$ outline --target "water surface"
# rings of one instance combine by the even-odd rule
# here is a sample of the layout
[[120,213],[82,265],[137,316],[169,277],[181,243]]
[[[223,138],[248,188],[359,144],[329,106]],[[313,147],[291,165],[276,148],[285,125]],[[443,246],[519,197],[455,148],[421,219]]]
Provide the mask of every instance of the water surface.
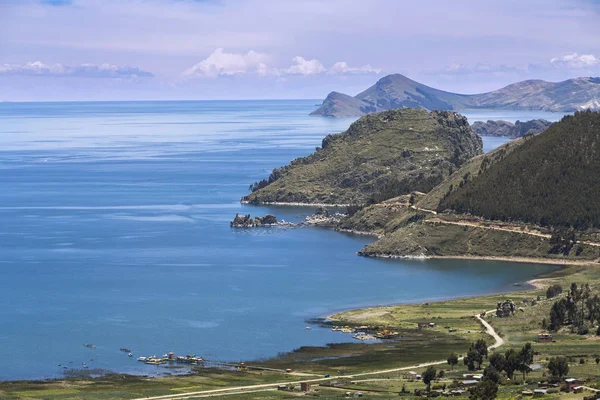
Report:
[[[354,254],[372,239],[319,229],[271,228],[252,230],[229,229],[229,222],[236,213],[265,214],[269,211],[286,220],[299,221],[313,209],[245,206],[238,203],[250,183],[268,175],[273,168],[312,152],[326,134],[345,130],[353,119],[308,118],[315,101],[218,102],[0,103],[0,271],[0,353],[5,361],[0,364],[0,379],[16,379],[56,377],[66,368],[103,368],[121,372],[156,374],[165,369],[147,366],[127,357],[119,348],[131,348],[136,356],[166,353],[171,350],[178,354],[196,353],[209,359],[235,361],[267,357],[305,345],[321,345],[351,338],[325,329],[305,330],[306,319],[353,307],[404,302],[415,302],[511,290],[513,284],[554,269],[548,266],[472,261],[397,261],[360,258]],[[95,349],[85,348],[84,343],[95,344]]]

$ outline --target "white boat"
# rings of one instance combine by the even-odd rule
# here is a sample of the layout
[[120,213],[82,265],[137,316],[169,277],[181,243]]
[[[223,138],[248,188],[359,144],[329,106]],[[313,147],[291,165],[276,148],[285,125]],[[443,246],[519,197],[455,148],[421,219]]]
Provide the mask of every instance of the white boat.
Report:
[[138,361],[145,362],[147,359],[147,357],[138,357],[137,359]]

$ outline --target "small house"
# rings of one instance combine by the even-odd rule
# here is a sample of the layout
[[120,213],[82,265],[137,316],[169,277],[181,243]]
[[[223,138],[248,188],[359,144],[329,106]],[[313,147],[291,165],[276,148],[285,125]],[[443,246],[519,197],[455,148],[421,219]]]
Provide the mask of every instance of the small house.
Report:
[[547,389],[543,389],[539,388],[541,389],[534,389],[533,394],[534,396],[545,395],[549,392],[548,391]]
[[409,380],[412,381],[416,380],[417,374],[415,371],[408,371],[403,374],[403,379]]
[[307,382],[302,382],[301,381],[300,386],[301,391],[305,392],[309,392],[311,389],[311,384]]
[[553,337],[551,334],[545,333],[541,333],[543,334],[538,334],[537,337],[536,341],[539,343],[544,343],[551,342],[553,341]]
[[575,378],[568,378],[564,380],[566,384],[569,392],[571,392],[577,387],[582,386],[585,382],[582,380]]
[[474,379],[470,380],[466,380],[461,382],[462,386],[467,387],[469,387],[477,385],[478,381]]
[[573,388],[573,393],[579,394],[577,393],[583,393],[584,387],[582,386],[577,386]]

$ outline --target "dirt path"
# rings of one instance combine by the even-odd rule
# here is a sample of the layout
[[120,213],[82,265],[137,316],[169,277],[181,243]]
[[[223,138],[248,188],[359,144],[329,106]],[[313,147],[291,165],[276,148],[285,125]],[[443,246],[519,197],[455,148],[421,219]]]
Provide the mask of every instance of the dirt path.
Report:
[[[526,230],[521,230],[520,228],[497,226],[498,225],[491,226],[482,224],[478,222],[460,221],[451,221],[445,220],[438,218],[432,218],[424,221],[430,223],[437,223],[451,225],[474,227],[476,228],[494,230],[522,234],[539,237],[547,239],[551,238],[551,234],[544,234],[536,231]],[[580,243],[596,247],[600,247],[600,243],[596,242],[586,241],[579,241],[576,243]]]
[[[222,396],[273,390],[282,385],[298,384],[301,381],[286,381],[281,382],[234,387],[228,388],[207,390],[194,392],[150,397],[142,397],[133,400],[179,400],[208,397]],[[398,372],[431,366],[446,364],[447,360],[442,360],[402,367],[347,375],[342,377],[350,379],[374,375]],[[494,342],[488,349],[495,349],[506,343],[498,334],[492,326],[480,316],[476,315],[475,317],[482,325],[485,329],[487,334],[493,338]],[[302,382],[315,383],[329,381],[335,377],[327,378],[306,379]],[[496,310],[492,310],[485,313],[492,313]],[[459,360],[463,360],[462,356]]]

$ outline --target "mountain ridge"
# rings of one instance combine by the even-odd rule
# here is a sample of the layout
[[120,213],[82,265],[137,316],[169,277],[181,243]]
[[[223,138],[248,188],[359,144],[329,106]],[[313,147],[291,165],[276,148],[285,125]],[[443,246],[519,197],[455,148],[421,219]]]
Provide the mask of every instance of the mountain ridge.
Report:
[[354,96],[332,91],[323,102],[321,106],[309,115],[316,116],[339,117],[358,116],[381,111],[402,108],[418,108],[457,111],[468,109],[492,109],[535,110],[557,112],[573,112],[587,109],[600,110],[600,78],[588,77],[575,78],[559,82],[549,82],[541,80],[528,80],[514,83],[494,91],[477,94],[460,94],[437,89],[415,81],[401,74],[392,74],[379,79],[375,84]]

